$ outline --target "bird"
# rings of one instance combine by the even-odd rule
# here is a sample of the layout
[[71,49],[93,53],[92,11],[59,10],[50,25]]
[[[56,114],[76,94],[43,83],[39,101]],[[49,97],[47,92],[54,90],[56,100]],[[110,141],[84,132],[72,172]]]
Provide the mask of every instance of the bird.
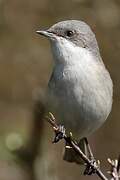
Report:
[[[35,32],[46,37],[50,41],[54,64],[53,70],[49,81],[48,86],[46,93],[46,106],[49,111],[53,113],[57,120],[59,124],[63,124],[67,131],[72,133],[82,151],[85,153],[85,143],[84,139],[87,138],[99,128],[106,120],[111,111],[113,98],[113,84],[110,75],[103,62],[95,35],[89,25],[83,21],[79,20],[64,20],[56,23],[46,30],[39,30]],[[79,156],[74,152],[72,148],[67,148],[66,145],[64,154],[63,159],[69,162],[75,162],[79,164],[83,164]]]

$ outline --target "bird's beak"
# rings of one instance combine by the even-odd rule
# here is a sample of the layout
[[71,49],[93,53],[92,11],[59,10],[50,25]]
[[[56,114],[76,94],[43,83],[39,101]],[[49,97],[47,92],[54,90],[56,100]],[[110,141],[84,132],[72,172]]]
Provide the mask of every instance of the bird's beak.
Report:
[[46,30],[39,30],[37,31],[36,32],[36,33],[44,36],[50,38],[54,38],[55,36],[55,34]]

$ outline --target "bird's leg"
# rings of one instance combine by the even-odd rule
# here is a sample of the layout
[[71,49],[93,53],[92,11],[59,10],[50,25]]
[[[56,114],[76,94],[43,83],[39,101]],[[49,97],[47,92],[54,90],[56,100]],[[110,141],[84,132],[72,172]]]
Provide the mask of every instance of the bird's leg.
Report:
[[[87,138],[84,139],[86,144],[88,155],[88,157],[93,165],[94,163],[96,167],[99,167],[100,166],[100,162],[98,160],[97,162],[93,155],[91,148],[88,142]],[[95,169],[94,169],[89,165],[87,163],[86,168],[84,172],[84,175],[90,175],[96,173]]]
[[55,130],[54,128],[55,136],[52,142],[55,143],[56,143],[62,139],[64,138],[65,134],[65,129],[63,125],[59,125],[59,128]]
[[88,142],[87,138],[84,138],[87,149],[89,159],[92,161],[96,160],[95,159],[92,152],[90,145]]

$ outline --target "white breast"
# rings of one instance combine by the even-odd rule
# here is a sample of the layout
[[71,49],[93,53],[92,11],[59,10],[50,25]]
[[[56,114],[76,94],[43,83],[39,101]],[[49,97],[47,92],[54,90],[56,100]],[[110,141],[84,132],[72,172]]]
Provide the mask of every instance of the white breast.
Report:
[[62,38],[61,40],[52,45],[53,52],[55,64],[55,66],[52,78],[50,82],[50,88],[49,90],[51,95],[55,98],[50,98],[50,104],[52,112],[54,112],[58,119],[61,119],[67,128],[74,132],[79,132],[80,136],[86,136],[91,133],[101,125],[106,119],[111,109],[112,101],[112,82],[110,77],[102,62],[97,60],[89,51],[84,48],[78,47],[68,41]]

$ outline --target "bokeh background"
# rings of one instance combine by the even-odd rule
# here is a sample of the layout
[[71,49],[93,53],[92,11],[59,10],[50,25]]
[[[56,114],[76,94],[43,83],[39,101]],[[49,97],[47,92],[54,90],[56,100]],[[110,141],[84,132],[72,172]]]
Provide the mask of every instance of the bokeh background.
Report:
[[107,161],[107,157],[117,158],[120,151],[120,1],[118,0],[59,0],[8,0],[0,0],[0,180],[37,180],[42,179],[46,180],[50,179],[54,180],[67,179],[65,180],[84,179],[97,179],[97,177],[83,177],[81,174],[81,169],[78,165],[65,162],[62,160],[63,142],[53,145],[51,142],[53,134],[51,129],[48,123],[40,121],[40,115],[37,108],[36,103],[44,93],[52,70],[52,57],[50,51],[49,42],[45,39],[37,35],[35,31],[40,28],[46,28],[61,20],[72,19],[84,20],[91,26],[96,35],[104,62],[109,70],[114,83],[114,99],[113,108],[108,120],[101,129],[100,129],[89,138],[94,153],[97,158],[101,160],[101,166],[103,171],[106,172],[109,168]]

